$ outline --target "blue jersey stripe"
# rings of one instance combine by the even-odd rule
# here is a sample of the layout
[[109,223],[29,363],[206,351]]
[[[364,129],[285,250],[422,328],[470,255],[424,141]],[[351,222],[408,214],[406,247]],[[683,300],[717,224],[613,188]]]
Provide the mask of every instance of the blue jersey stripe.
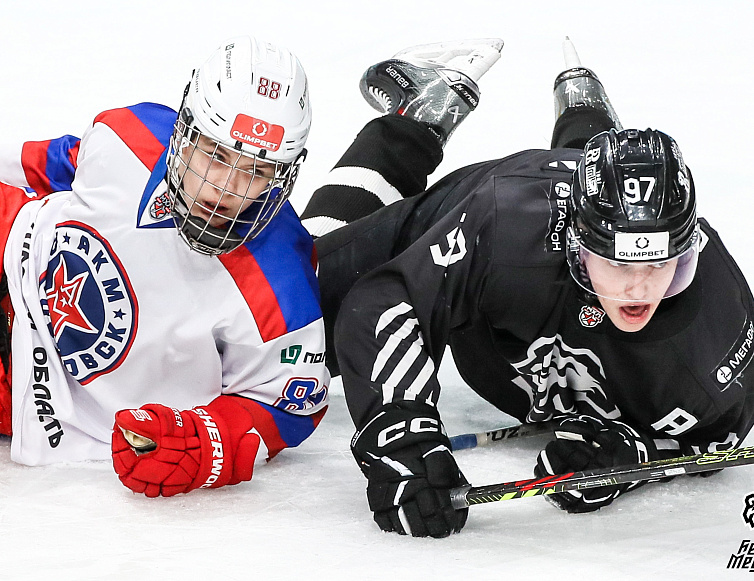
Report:
[[174,125],[178,114],[172,109],[163,105],[152,103],[141,103],[139,104],[127,107],[148,129],[164,147],[168,147],[170,138],[172,134]]
[[288,447],[294,447],[299,445],[311,435],[316,427],[311,416],[304,416],[291,414],[260,402],[255,402],[270,413],[278,429],[281,438]]
[[45,168],[45,174],[49,182],[51,192],[71,190],[71,185],[74,178],[75,171],[75,167],[70,158],[71,150],[78,147],[79,142],[79,138],[71,135],[65,135],[65,136],[51,140],[47,148],[47,160]]
[[299,218],[287,201],[278,214],[257,238],[246,244],[266,278],[276,297],[287,327],[288,332],[301,328],[321,318],[319,287],[314,268],[311,263],[313,240],[301,224]]

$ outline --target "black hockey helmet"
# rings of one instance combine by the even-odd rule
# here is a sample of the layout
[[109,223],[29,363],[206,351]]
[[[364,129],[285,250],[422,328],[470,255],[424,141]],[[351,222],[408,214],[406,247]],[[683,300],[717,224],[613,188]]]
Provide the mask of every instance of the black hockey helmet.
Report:
[[676,294],[689,285],[695,272],[698,246],[695,191],[693,181],[675,141],[664,133],[650,129],[643,131],[633,129],[618,131],[612,129],[594,136],[586,145],[574,177],[571,199],[571,221],[568,233],[568,257],[573,276],[580,285],[591,292],[595,292],[584,259],[586,255],[595,255],[616,264],[633,265],[662,265],[677,258],[675,278],[662,298]]

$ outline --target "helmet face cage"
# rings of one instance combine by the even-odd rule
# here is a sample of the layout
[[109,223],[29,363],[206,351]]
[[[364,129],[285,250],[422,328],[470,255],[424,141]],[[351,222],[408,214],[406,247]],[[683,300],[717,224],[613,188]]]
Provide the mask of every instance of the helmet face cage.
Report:
[[298,59],[287,49],[250,37],[241,36],[226,40],[214,51],[203,65],[194,71],[186,88],[167,154],[167,180],[173,218],[181,236],[193,250],[210,255],[227,253],[258,236],[280,210],[289,197],[300,167],[306,155],[304,147],[312,123],[306,75]]
[[267,161],[260,156],[243,153],[225,146],[215,139],[203,134],[190,124],[191,112],[184,108],[176,121],[167,160],[168,169],[167,182],[174,220],[181,236],[191,248],[203,254],[212,255],[227,253],[258,236],[280,210],[291,193],[303,155],[291,163]]

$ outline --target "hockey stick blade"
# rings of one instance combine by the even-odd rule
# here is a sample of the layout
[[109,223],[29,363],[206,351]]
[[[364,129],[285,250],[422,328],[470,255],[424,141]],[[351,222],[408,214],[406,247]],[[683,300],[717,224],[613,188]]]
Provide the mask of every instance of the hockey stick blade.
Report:
[[467,486],[454,489],[450,491],[453,508],[462,509],[473,505],[518,498],[558,493],[570,490],[580,490],[640,481],[655,480],[663,478],[703,472],[744,465],[754,464],[754,446],[660,460],[644,463],[584,471],[478,487]]
[[476,448],[480,446],[485,446],[491,443],[514,438],[518,438],[548,434],[553,433],[555,424],[547,422],[542,423],[524,424],[477,433],[462,434],[450,437],[451,447],[452,451]]

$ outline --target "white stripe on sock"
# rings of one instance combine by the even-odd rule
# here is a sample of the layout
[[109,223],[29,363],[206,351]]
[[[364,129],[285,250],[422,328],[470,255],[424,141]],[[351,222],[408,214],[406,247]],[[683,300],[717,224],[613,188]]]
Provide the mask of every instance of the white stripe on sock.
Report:
[[335,167],[328,175],[323,185],[341,185],[361,188],[370,192],[377,196],[384,205],[389,205],[404,198],[398,190],[385,180],[383,176],[376,171],[361,167]]
[[302,225],[306,228],[310,235],[317,237],[322,236],[339,228],[346,225],[347,222],[330,217],[324,216],[315,216],[301,220]]

